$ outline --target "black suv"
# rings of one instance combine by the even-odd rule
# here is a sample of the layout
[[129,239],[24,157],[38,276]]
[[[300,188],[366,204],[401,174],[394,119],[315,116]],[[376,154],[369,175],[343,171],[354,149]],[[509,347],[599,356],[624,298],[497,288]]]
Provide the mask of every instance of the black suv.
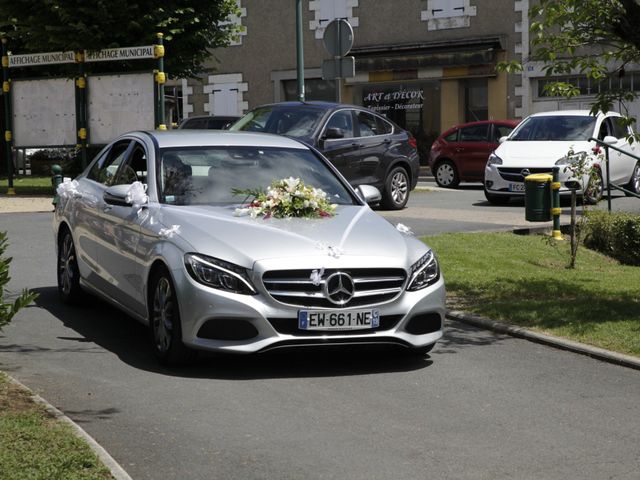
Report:
[[301,140],[321,151],[353,186],[366,184],[376,186],[382,192],[382,207],[390,209],[402,209],[408,201],[410,190],[414,189],[418,181],[419,163],[416,141],[411,134],[389,120],[363,107],[325,102],[284,102],[257,107],[248,113],[229,128],[229,130],[266,132],[288,136]]

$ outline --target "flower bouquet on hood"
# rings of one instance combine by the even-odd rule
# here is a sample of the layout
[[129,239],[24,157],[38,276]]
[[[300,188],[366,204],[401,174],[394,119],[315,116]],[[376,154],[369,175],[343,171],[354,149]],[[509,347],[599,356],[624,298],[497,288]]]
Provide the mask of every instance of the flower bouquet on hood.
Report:
[[239,216],[249,215],[253,218],[260,217],[267,219],[272,217],[279,218],[316,218],[333,216],[336,208],[336,204],[330,204],[327,198],[328,196],[323,190],[305,185],[303,181],[298,178],[291,177],[273,181],[270,187],[265,191],[257,189],[253,190],[233,189],[232,193],[236,195],[245,195],[254,199],[247,206],[235,209],[234,215]]

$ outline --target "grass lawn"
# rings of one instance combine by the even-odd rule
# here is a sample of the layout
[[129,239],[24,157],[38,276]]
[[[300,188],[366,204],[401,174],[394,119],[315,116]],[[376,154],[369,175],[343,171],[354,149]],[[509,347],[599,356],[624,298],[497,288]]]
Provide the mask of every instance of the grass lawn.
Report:
[[522,326],[622,353],[640,356],[640,267],[622,266],[614,260],[580,246],[577,264],[574,270],[566,268],[569,262],[569,242],[557,242],[554,246],[546,236],[520,236],[508,233],[474,233],[470,234],[447,234],[423,238],[435,251],[440,261],[448,292],[448,307],[485,316],[492,319]]
[[[21,176],[13,179],[13,185],[17,196],[18,195],[49,195],[53,196],[53,189],[51,181],[51,177],[43,177]],[[8,179],[3,177],[0,181],[0,194],[7,194],[8,183]]]
[[42,406],[32,402],[29,393],[10,383],[4,374],[0,373],[0,478],[19,480],[23,479],[36,480],[62,479],[69,480],[91,479],[102,480],[113,478],[110,473],[99,461],[88,445],[74,435],[70,427],[53,419]]

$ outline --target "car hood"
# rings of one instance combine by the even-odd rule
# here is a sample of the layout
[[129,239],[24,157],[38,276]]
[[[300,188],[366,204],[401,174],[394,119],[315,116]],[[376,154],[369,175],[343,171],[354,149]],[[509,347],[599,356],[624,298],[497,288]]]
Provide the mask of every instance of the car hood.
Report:
[[585,151],[589,152],[594,145],[587,141],[505,141],[495,150],[495,154],[502,159],[504,167],[541,167],[554,166],[556,161],[566,155],[571,150],[578,152]]
[[192,251],[229,261],[248,268],[258,261],[291,258],[307,259],[311,257],[331,256],[335,258],[345,256],[360,257],[365,256],[387,258],[388,262],[397,266],[407,266],[406,261],[413,262],[424,252],[426,247],[416,239],[400,231],[366,206],[339,206],[334,217],[315,219],[292,218],[282,219],[271,218],[267,219],[233,215],[236,207],[191,206],[187,207],[163,206],[162,211],[162,224],[166,227],[178,226],[178,235],[191,246]]

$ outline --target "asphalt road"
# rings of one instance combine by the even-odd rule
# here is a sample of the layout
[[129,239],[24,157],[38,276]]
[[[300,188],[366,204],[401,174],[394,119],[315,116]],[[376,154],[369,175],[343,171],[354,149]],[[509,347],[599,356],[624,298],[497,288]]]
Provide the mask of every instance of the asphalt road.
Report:
[[[553,222],[526,222],[524,199],[514,199],[506,206],[491,205],[485,198],[481,184],[467,183],[455,189],[444,189],[437,187],[432,177],[421,177],[418,190],[412,191],[407,208],[399,211],[382,211],[378,212],[394,224],[401,223],[408,226],[418,235],[433,235],[448,232],[483,231],[501,231],[513,229],[544,227],[551,228]],[[613,192],[611,202],[613,212],[621,210],[640,213],[640,200]],[[562,213],[561,220],[562,225],[569,225],[571,220],[570,200],[563,198],[561,204]],[[607,202],[606,198],[594,207],[587,207],[602,210],[607,210]],[[577,213],[581,213],[582,207],[578,202]]]
[[[15,292],[27,286],[41,294],[35,305],[21,312],[0,337],[0,368],[23,382],[71,417],[110,452],[134,479],[405,479],[428,478],[474,479],[637,479],[640,468],[640,372],[452,322],[447,325],[445,340],[425,359],[406,359],[387,351],[337,350],[297,351],[252,357],[206,358],[193,367],[170,371],[154,364],[143,326],[97,300],[79,308],[67,308],[57,301],[54,253],[49,214],[1,214],[0,230],[8,230],[13,258],[11,290]],[[449,192],[429,196],[448,195],[447,206],[455,201]],[[411,208],[401,218],[414,218]]]

